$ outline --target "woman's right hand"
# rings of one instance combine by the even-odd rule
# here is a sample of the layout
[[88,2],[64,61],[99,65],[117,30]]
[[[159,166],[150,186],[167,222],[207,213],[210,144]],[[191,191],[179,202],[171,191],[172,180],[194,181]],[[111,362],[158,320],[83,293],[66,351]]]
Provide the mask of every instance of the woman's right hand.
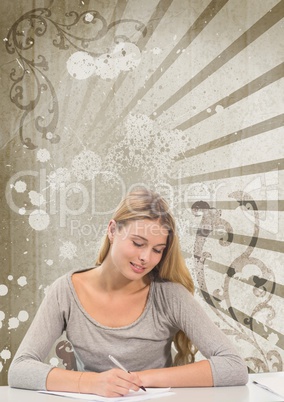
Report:
[[85,372],[82,373],[79,378],[78,388],[79,392],[84,393],[90,393],[95,394],[106,397],[116,397],[123,396],[129,393],[130,390],[137,391],[142,384],[139,376],[135,373],[129,373],[117,368],[115,368],[101,373]]

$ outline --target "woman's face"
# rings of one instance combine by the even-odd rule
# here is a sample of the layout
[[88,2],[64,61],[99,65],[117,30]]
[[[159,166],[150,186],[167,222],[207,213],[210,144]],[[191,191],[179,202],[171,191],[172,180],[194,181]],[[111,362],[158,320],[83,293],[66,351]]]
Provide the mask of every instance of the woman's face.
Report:
[[158,220],[154,221],[146,219],[140,220],[131,221],[125,226],[118,228],[118,226],[114,220],[109,223],[108,234],[111,244],[109,255],[111,262],[114,266],[122,275],[131,280],[140,279],[151,271],[160,261],[164,250],[167,244],[168,230],[160,224]]

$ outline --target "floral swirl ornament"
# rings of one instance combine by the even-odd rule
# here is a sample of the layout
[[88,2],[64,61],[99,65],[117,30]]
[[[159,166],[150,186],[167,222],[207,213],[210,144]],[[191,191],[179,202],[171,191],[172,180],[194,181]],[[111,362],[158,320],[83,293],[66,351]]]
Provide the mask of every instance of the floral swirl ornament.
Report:
[[55,350],[56,351],[56,355],[62,360],[62,364],[64,365],[67,370],[76,370],[77,366],[73,348],[72,344],[67,340],[65,339],[57,343]]
[[[16,60],[20,68],[13,68],[10,74],[10,78],[13,82],[10,92],[10,99],[23,113],[20,120],[19,133],[22,144],[30,150],[37,148],[30,137],[24,137],[24,130],[27,126],[28,120],[32,120],[34,115],[39,114],[34,119],[35,128],[44,138],[52,143],[60,142],[60,136],[55,133],[59,118],[59,107],[56,92],[52,83],[45,73],[49,70],[49,62],[43,54],[36,54],[35,45],[40,46],[39,40],[47,33],[49,26],[55,30],[55,38],[52,42],[53,46],[61,50],[66,50],[72,47],[77,50],[86,51],[94,57],[98,57],[109,49],[92,49],[91,45],[106,36],[112,28],[121,23],[135,24],[135,30],[144,36],[148,33],[145,25],[136,20],[123,20],[115,21],[109,24],[98,11],[93,10],[80,13],[73,11],[65,14],[66,19],[71,19],[69,24],[58,23],[53,20],[51,10],[47,8],[36,8],[22,15],[11,27],[5,41],[6,49],[9,54],[16,54]],[[127,35],[114,36],[111,38],[116,44],[122,40],[131,42]],[[81,37],[75,32],[88,32],[83,27],[88,29],[89,37]],[[45,108],[45,113],[39,111]]]
[[[280,354],[276,349],[265,351],[263,347],[258,340],[257,334],[268,340],[271,336],[280,347],[281,335],[272,329],[272,321],[276,314],[273,308],[269,303],[275,291],[275,279],[273,271],[260,260],[251,255],[257,243],[259,232],[259,213],[256,203],[249,194],[239,191],[228,195],[238,202],[238,206],[245,211],[250,211],[250,216],[254,218],[254,230],[247,248],[243,253],[232,261],[224,278],[222,289],[217,289],[210,293],[206,284],[205,267],[206,259],[213,257],[209,252],[203,251],[208,236],[226,232],[227,240],[222,235],[218,242],[223,246],[229,246],[233,240],[233,230],[230,224],[221,218],[221,211],[211,208],[207,202],[199,201],[192,205],[192,212],[194,216],[202,218],[198,228],[194,247],[195,267],[194,272],[202,295],[219,319],[225,323],[228,328],[223,330],[228,335],[235,336],[237,341],[242,341],[253,346],[258,353],[260,357],[252,356],[246,359],[257,371],[283,370],[283,363]],[[233,306],[230,299],[230,286],[235,279],[248,284],[257,300],[257,304],[249,316],[243,313]],[[252,274],[247,278],[243,271],[246,266],[254,267],[258,272]],[[265,318],[265,325],[259,321],[258,317]]]

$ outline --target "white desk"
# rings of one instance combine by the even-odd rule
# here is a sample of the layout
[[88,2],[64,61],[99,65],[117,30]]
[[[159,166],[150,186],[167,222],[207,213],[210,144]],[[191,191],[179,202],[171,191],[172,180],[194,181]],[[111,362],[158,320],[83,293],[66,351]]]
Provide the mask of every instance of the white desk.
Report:
[[[164,402],[283,402],[284,398],[279,397],[271,392],[267,391],[252,383],[252,381],[256,381],[262,374],[253,374],[248,377],[250,377],[249,382],[246,386],[234,387],[199,388],[173,388],[172,390],[175,394],[152,400]],[[81,401],[78,399],[64,398],[52,395],[37,393],[39,392],[17,389],[12,389],[7,386],[2,386],[0,389],[0,401],[7,402],[70,402]],[[283,377],[283,387],[284,385],[284,372],[279,373],[270,373],[265,375],[279,376]]]

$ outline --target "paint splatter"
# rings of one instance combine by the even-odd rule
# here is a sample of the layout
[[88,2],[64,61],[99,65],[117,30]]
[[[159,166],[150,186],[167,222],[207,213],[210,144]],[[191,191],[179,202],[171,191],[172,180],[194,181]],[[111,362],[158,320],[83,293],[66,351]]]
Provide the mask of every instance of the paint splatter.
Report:
[[22,277],[19,277],[17,281],[18,285],[22,287],[27,285],[27,278],[24,276],[20,276]]
[[46,137],[46,139],[51,140],[53,139],[54,135],[52,132],[47,132]]
[[275,333],[274,334],[273,332],[269,334],[267,338],[268,341],[275,345],[276,345],[279,340],[279,336]]
[[66,185],[71,182],[71,175],[70,171],[66,168],[59,168],[54,171],[51,172],[47,177],[47,181],[50,185],[51,189],[56,190],[60,189],[60,187]]
[[27,188],[27,184],[24,182],[20,180],[16,182],[14,186],[15,190],[19,193],[23,193],[25,192]]
[[18,317],[18,318],[20,322],[24,322],[28,320],[29,319],[29,315],[27,311],[26,311],[23,310],[19,312]]
[[35,191],[31,191],[28,193],[32,204],[36,206],[39,206],[45,203],[45,199],[43,195]]
[[5,296],[8,292],[8,287],[6,285],[2,284],[0,286],[0,296]]
[[41,162],[46,162],[51,159],[50,155],[50,152],[46,149],[39,149],[37,152],[37,160]]
[[45,262],[48,266],[52,266],[54,262],[52,259],[47,259],[49,260],[45,260]]
[[5,318],[5,313],[2,311],[0,311],[0,328],[2,328],[3,324],[2,322]]
[[125,126],[125,132],[128,143],[135,147],[143,149],[148,148],[153,139],[152,133],[154,128],[154,124],[153,120],[148,117],[147,115],[139,114],[136,115],[130,114],[127,119]]
[[72,164],[72,171],[78,180],[92,180],[95,176],[101,170],[102,162],[100,156],[92,151],[88,150],[84,150],[73,159]]
[[[94,20],[94,15],[90,13],[86,13],[85,18],[84,17],[85,21],[90,22]],[[84,4],[83,1],[82,3]]]
[[80,51],[79,51],[72,54],[67,61],[67,69],[69,73],[72,77],[77,79],[79,80],[83,80],[89,78],[94,73],[95,69],[95,63],[94,59],[91,55],[86,52]]
[[67,259],[72,260],[76,255],[77,257],[76,251],[77,253],[77,246],[71,242],[69,241],[65,241],[67,242],[63,242],[63,244],[60,248],[60,257],[64,257],[62,258]]
[[5,349],[0,353],[0,357],[5,361],[9,359],[11,359],[11,352],[9,350]]
[[225,108],[221,105],[217,105],[215,108],[215,112],[218,113],[222,112],[224,109]]
[[21,215],[25,215],[26,213],[26,209],[23,207],[21,207],[18,212],[20,216]]
[[130,114],[121,127],[116,131],[117,137],[121,136],[121,140],[116,142],[110,149],[105,159],[106,164],[105,169],[127,174],[129,169],[139,171],[146,178],[157,183],[168,178],[170,174],[176,158],[189,148],[190,142],[189,136],[182,131],[175,129],[171,130],[161,128],[160,122],[152,121],[148,116],[141,114],[134,115]]
[[56,358],[54,357],[50,359],[49,363],[53,366],[57,367],[59,364],[59,360]]
[[112,52],[107,53],[95,59],[95,68],[94,73],[99,76],[103,79],[113,79],[117,77],[121,72],[125,71],[129,71],[135,69],[139,64],[141,60],[141,54],[140,50],[136,45],[132,43],[127,43],[121,42],[115,46]]
[[19,322],[18,318],[14,317],[13,317],[9,319],[8,324],[9,325],[8,329],[14,329],[18,327],[19,326]]
[[37,209],[38,210],[34,210],[29,216],[29,223],[31,227],[35,230],[39,231],[44,230],[49,226],[50,222],[50,218],[48,214],[45,211]]

